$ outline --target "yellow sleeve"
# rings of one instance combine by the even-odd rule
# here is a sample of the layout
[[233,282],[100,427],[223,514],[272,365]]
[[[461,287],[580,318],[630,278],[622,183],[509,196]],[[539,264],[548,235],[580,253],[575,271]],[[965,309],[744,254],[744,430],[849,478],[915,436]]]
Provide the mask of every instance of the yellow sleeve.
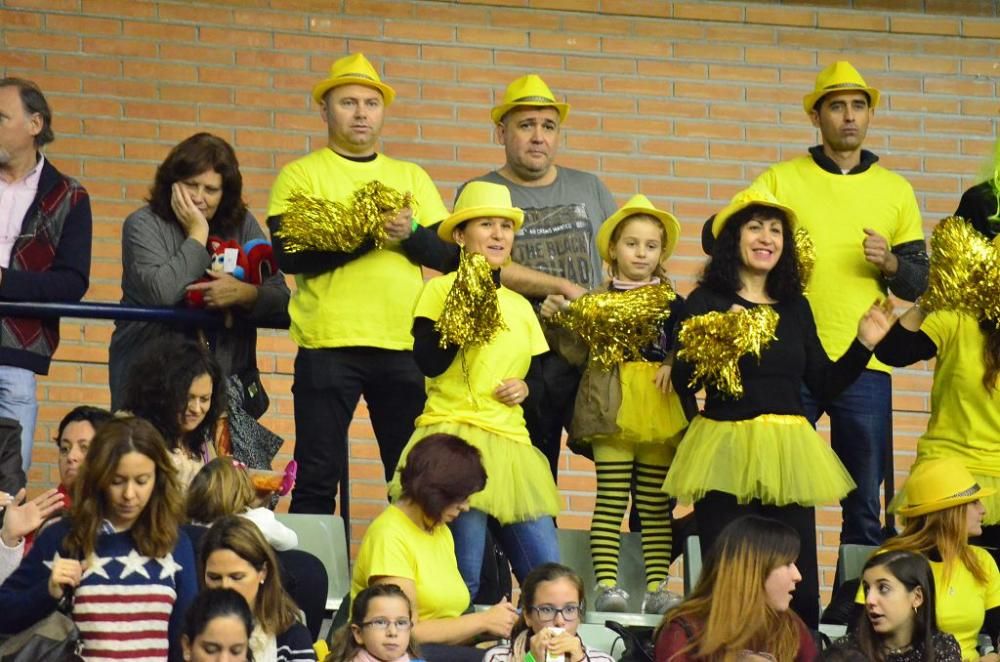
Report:
[[308,183],[299,176],[300,170],[292,163],[282,168],[272,187],[268,207],[268,216],[282,214],[285,210],[287,199],[294,189],[309,190]]
[[922,220],[917,201],[911,185],[904,179],[901,184],[904,189],[900,203],[900,214],[897,228],[890,239],[891,247],[914,241],[921,241],[925,239],[922,227]]
[[[417,575],[416,560],[407,546],[405,540],[389,527],[380,527],[373,538],[364,550],[365,562],[368,571],[363,583],[367,584],[371,577],[388,576],[400,577],[416,581]],[[360,558],[357,564],[361,565]]]
[[947,344],[957,330],[958,326],[958,313],[951,311],[936,311],[929,314],[924,320],[920,328],[920,330],[926,334],[938,349],[938,354],[940,355],[943,347]]
[[444,219],[449,214],[436,186],[427,173],[421,168],[417,168],[417,172],[414,178],[414,191],[412,192],[417,203],[415,214],[416,219],[419,224],[426,227],[434,224]]
[[777,196],[777,179],[773,167],[766,170],[757,177],[751,185],[750,188],[760,189],[768,191],[773,195]]
[[416,303],[413,314],[414,318],[421,317],[436,321],[441,315],[446,298],[454,279],[454,274],[431,279],[425,283]]

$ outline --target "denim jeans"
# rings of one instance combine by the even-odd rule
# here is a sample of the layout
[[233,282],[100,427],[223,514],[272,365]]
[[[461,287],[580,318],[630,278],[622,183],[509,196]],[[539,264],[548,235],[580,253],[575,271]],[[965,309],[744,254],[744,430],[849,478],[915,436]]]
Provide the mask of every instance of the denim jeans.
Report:
[[831,417],[831,446],[857,485],[857,489],[848,494],[841,502],[843,521],[841,544],[880,545],[884,538],[880,518],[880,487],[886,471],[886,458],[891,441],[892,398],[890,374],[866,369],[859,378],[833,400],[826,403],[817,402],[804,386],[802,396],[807,418],[814,423],[824,411]]
[[14,419],[20,423],[22,429],[20,449],[22,467],[26,475],[31,463],[31,458],[38,406],[36,395],[36,377],[34,372],[23,368],[8,366],[0,366],[0,417]]
[[[502,526],[499,542],[510,560],[515,575],[520,583],[532,569],[546,562],[559,562],[559,549],[554,520],[547,515],[537,519]],[[456,556],[460,572],[473,598],[478,593],[486,541],[487,513],[476,509],[472,509],[463,513],[449,525],[454,538]]]

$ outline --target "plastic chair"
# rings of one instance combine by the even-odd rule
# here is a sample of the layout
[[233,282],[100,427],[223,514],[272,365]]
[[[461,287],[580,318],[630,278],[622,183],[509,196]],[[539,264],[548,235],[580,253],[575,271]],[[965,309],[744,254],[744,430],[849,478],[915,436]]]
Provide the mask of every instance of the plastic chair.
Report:
[[843,544],[839,546],[838,557],[838,565],[837,569],[838,585],[842,584],[847,581],[860,577],[861,571],[868,559],[874,551],[879,548],[876,546],[853,544]]
[[327,515],[277,513],[276,518],[297,533],[299,541],[298,548],[317,556],[323,563],[327,570],[328,576],[327,599],[326,606],[329,611],[338,611],[344,595],[350,591],[349,553],[343,519],[339,516]]
[[683,556],[684,560],[684,591],[686,595],[692,591],[700,575],[702,564],[702,558],[700,542],[700,538],[696,535],[690,535],[685,539]]
[[[579,623],[577,630],[578,634],[586,646],[609,654],[617,659],[624,650],[624,646],[621,642],[619,635],[602,624],[586,623]],[[615,655],[617,647],[619,655]]]
[[[639,533],[622,533],[620,546],[618,584],[629,593],[628,607],[630,613],[639,613],[645,593],[645,577],[644,562],[641,549],[641,537]],[[586,591],[586,605],[594,605],[594,592],[597,582],[590,550],[590,532],[585,530],[557,529],[561,562],[572,569],[582,578]],[[608,618],[614,618],[615,614],[611,614]]]

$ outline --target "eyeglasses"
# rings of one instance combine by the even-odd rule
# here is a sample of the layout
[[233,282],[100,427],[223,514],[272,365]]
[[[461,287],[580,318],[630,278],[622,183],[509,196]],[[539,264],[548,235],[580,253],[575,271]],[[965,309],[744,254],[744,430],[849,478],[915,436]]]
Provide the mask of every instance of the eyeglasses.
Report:
[[531,610],[544,622],[553,621],[557,614],[562,616],[565,621],[576,621],[582,608],[577,604],[568,604],[561,608],[557,608],[552,605],[541,605],[532,607]]
[[406,631],[410,629],[412,625],[412,621],[408,618],[401,618],[394,620],[379,617],[366,622],[362,622],[360,626],[377,630],[387,630],[392,625],[399,631]]

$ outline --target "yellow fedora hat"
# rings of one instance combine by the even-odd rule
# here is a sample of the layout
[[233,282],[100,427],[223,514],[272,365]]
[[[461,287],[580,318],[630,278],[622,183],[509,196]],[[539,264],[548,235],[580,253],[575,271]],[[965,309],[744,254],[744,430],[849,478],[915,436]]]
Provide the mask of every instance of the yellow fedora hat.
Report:
[[668,212],[658,209],[643,194],[637,194],[605,221],[599,229],[595,241],[599,252],[604,262],[610,262],[610,248],[611,238],[616,228],[629,217],[640,214],[652,216],[658,220],[664,228],[666,237],[662,259],[666,259],[673,253],[681,231],[681,226],[677,218]]
[[509,189],[505,186],[483,181],[472,181],[465,185],[456,202],[453,213],[442,221],[438,228],[438,236],[446,242],[455,243],[452,234],[454,228],[466,221],[477,218],[492,217],[506,218],[513,222],[515,234],[524,222],[524,212],[512,205]]
[[506,89],[502,103],[492,108],[491,113],[491,118],[494,124],[498,124],[506,113],[515,108],[520,106],[555,107],[559,114],[560,123],[564,122],[569,110],[569,104],[558,102],[551,91],[542,78],[535,74],[528,74],[513,81]]
[[838,61],[825,68],[817,75],[814,91],[804,96],[803,101],[803,108],[807,114],[811,113],[816,103],[825,95],[833,92],[850,91],[858,90],[867,93],[870,99],[870,107],[874,109],[878,106],[880,95],[878,90],[867,85],[865,81],[857,70],[847,61]]
[[797,216],[791,208],[778,202],[776,198],[767,190],[755,187],[751,187],[737,193],[726,207],[716,214],[711,227],[713,237],[718,237],[730,217],[740,211],[752,205],[761,205],[774,208],[783,211],[788,217],[792,230],[797,223]]
[[383,97],[385,106],[390,105],[396,96],[393,88],[382,82],[380,77],[374,67],[362,53],[356,53],[339,58],[331,65],[329,76],[315,85],[312,91],[312,96],[317,103],[323,103],[324,95],[332,88],[343,85],[352,84],[358,84],[368,86],[380,91]]
[[956,458],[943,458],[921,462],[915,466],[903,487],[902,497],[895,510],[900,516],[908,518],[926,514],[969,503],[994,494],[996,489],[980,487],[963,462]]

